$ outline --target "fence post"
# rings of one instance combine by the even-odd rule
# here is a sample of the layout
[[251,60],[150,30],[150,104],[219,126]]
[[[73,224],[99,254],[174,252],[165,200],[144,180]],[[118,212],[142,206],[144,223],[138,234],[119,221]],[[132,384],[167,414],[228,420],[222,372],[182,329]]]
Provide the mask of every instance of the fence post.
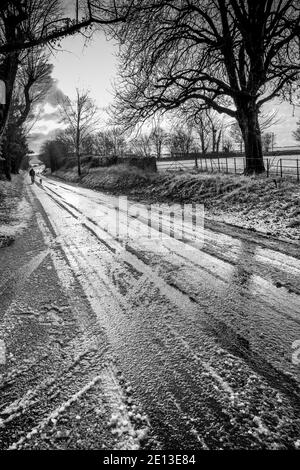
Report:
[[234,167],[235,173],[236,175],[236,169],[237,171],[236,164],[236,159],[234,156]]
[[282,160],[280,157],[280,175],[282,179],[283,173],[282,164]]
[[218,169],[220,173],[220,160],[218,155],[217,159],[218,157]]
[[299,172],[299,161],[297,157],[297,182],[299,182],[300,181]]
[[196,153],[194,159],[195,157],[195,168],[199,169],[198,168],[198,162],[197,155]]
[[226,157],[226,172],[228,175],[228,158],[226,155],[225,159]]
[[267,179],[269,176],[269,161],[268,157],[266,161],[267,165]]

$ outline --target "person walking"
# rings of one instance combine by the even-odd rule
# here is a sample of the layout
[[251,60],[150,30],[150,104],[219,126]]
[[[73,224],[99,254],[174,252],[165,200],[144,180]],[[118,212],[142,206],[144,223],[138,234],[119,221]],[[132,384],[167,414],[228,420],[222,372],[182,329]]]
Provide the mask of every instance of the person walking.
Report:
[[29,172],[29,176],[30,174],[32,184],[34,184],[35,176],[35,172],[33,168],[31,168]]

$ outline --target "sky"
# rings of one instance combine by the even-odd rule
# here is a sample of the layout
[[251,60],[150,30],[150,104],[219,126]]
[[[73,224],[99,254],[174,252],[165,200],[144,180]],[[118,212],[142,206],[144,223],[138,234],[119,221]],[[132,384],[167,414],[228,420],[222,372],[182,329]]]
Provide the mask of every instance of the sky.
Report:
[[61,123],[59,121],[59,114],[57,109],[55,93],[59,92],[68,96],[73,99],[77,88],[90,91],[90,96],[95,100],[98,107],[103,118],[103,127],[105,124],[105,113],[104,109],[113,101],[113,81],[116,76],[117,68],[117,46],[111,41],[107,41],[103,33],[96,33],[92,41],[85,45],[85,38],[80,35],[65,38],[61,43],[61,50],[51,56],[50,61],[54,66],[52,75],[56,82],[55,88],[48,98],[39,117],[37,122],[32,129],[29,146],[34,152],[38,152],[41,143],[54,135],[56,130],[61,128]]
[[[62,128],[56,103],[56,93],[67,94],[70,98],[74,97],[76,88],[89,90],[91,96],[96,102],[101,111],[103,122],[105,128],[105,109],[113,100],[113,82],[116,77],[117,69],[117,45],[106,39],[104,33],[96,33],[91,41],[85,46],[85,38],[81,35],[74,36],[65,38],[61,43],[61,51],[53,54],[50,60],[54,64],[53,77],[56,81],[55,88],[40,113],[39,117],[30,134],[29,146],[32,151],[38,153],[41,145],[44,141],[54,136],[57,131]],[[292,136],[292,131],[296,129],[298,120],[300,120],[300,107],[296,107],[294,111],[292,106],[287,103],[280,103],[275,100],[266,105],[264,112],[268,113],[277,110],[277,118],[279,122],[267,131],[275,133],[275,146],[287,146],[298,145]]]

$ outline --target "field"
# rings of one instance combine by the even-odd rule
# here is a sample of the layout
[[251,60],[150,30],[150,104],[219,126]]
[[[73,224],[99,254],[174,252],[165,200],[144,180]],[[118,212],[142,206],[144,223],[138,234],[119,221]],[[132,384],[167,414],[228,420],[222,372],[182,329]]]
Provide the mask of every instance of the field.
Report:
[[[264,157],[265,166],[269,176],[286,176],[286,175],[295,177],[297,181],[300,181],[300,155],[274,155],[272,156]],[[219,172],[239,174],[243,173],[245,166],[245,158],[238,156],[236,157],[204,158],[198,158],[197,161],[199,170],[209,172]],[[159,171],[170,170],[190,170],[195,167],[195,159],[183,160],[184,159],[164,160],[163,159],[157,162],[157,167]]]

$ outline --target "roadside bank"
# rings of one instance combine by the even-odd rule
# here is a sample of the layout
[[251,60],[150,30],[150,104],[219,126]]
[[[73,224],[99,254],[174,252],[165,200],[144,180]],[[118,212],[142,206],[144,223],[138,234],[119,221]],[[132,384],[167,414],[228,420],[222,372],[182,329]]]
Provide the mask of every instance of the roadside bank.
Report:
[[300,239],[300,185],[294,181],[287,179],[267,179],[263,176],[255,177],[221,174],[208,174],[193,172],[172,172],[156,173],[144,172],[138,169],[124,165],[117,165],[112,167],[84,170],[82,176],[78,177],[76,169],[70,169],[66,171],[57,171],[53,176],[68,182],[75,183],[94,190],[125,195],[137,200],[151,204],[163,202],[168,203],[195,203],[204,204],[206,218],[254,231],[261,232],[266,235],[280,238],[298,243]]

